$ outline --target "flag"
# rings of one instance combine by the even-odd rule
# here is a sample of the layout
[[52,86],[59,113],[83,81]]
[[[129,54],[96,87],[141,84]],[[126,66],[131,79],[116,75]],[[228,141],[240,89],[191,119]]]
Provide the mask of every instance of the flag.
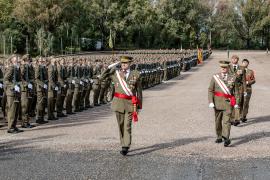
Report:
[[203,62],[203,51],[200,47],[198,50],[198,64],[204,63]]
[[112,31],[110,30],[109,44],[109,46],[112,50],[113,48],[113,42],[112,35]]

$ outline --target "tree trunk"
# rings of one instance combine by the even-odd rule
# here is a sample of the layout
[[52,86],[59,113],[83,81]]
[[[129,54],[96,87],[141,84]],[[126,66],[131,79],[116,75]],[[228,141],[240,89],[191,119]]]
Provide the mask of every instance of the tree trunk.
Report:
[[267,36],[266,34],[266,43],[265,41],[266,45],[266,48],[270,49],[270,34],[269,36],[270,32],[270,27],[266,28],[266,30],[267,34],[266,32]]

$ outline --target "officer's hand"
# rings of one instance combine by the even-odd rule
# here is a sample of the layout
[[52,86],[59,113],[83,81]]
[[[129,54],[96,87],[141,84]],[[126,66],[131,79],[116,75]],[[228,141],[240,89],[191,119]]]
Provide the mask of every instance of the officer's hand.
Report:
[[243,74],[242,70],[238,70],[237,73],[239,75]]
[[244,92],[244,97],[246,97],[248,95],[247,92]]
[[214,103],[210,103],[209,106],[209,108],[214,108],[215,107]]
[[28,85],[28,89],[33,89],[33,86],[30,82]]
[[239,109],[239,106],[237,105],[234,106],[235,109]]
[[47,84],[44,84],[43,88],[46,89],[48,88]]
[[108,69],[111,69],[119,64],[121,62],[117,62],[115,63],[114,63],[108,66]]
[[17,85],[16,84],[14,88],[15,92],[20,92],[20,87]]

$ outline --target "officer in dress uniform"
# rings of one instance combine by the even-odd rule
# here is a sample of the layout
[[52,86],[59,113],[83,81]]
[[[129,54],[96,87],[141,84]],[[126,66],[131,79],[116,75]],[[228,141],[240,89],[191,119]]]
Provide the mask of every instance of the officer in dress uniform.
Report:
[[109,66],[107,70],[102,73],[101,78],[102,79],[109,77],[111,78],[115,85],[115,91],[114,98],[112,104],[112,110],[116,113],[116,117],[118,122],[120,138],[122,149],[120,153],[125,156],[128,152],[131,144],[132,134],[131,135],[132,129],[132,119],[137,122],[137,110],[142,108],[142,89],[140,79],[140,73],[135,70],[131,70],[130,67],[132,61],[132,57],[126,56],[122,56],[120,59],[121,65],[120,69],[115,68],[120,63],[115,63]]
[[230,133],[231,125],[230,121],[232,113],[232,109],[234,108],[238,108],[238,105],[236,103],[235,94],[233,94],[233,90],[235,85],[235,76],[231,74],[228,73],[229,61],[220,61],[220,73],[215,74],[212,78],[209,87],[208,91],[208,95],[209,107],[214,109],[215,115],[215,124],[216,134],[217,138],[215,142],[218,143],[222,143],[224,138],[224,145],[225,147],[229,146],[231,142],[230,137]]
[[[233,55],[229,67],[229,74],[231,74],[235,76],[236,78],[234,89],[236,96],[237,104],[240,105],[243,103],[245,95],[246,96],[247,96],[246,83],[245,76],[246,78],[245,72],[245,68],[239,65],[238,62],[239,62],[239,58],[237,55]],[[241,114],[243,110],[242,108],[244,107],[240,106],[239,107],[239,108],[234,109],[232,115],[231,123],[235,126],[238,126],[240,123]]]
[[246,78],[247,92],[247,96],[244,97],[244,100],[242,106],[243,106],[242,108],[243,110],[241,114],[241,120],[242,122],[246,122],[247,120],[247,116],[249,109],[249,103],[251,98],[252,92],[252,84],[253,86],[256,82],[255,78],[255,74],[253,70],[249,69],[249,60],[247,59],[243,59],[242,64],[242,65],[245,69]]

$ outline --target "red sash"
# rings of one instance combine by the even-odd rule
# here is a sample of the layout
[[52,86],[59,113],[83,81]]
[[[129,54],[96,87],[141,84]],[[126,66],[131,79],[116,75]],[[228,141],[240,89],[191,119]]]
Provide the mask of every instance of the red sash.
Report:
[[214,95],[219,97],[223,97],[230,100],[230,104],[233,108],[236,104],[236,99],[233,95],[225,94],[221,92],[215,92]]
[[136,110],[136,106],[137,108],[138,104],[141,109],[142,107],[140,100],[135,96],[129,96],[125,94],[118,93],[114,93],[114,97],[116,97],[122,99],[132,100],[132,103],[134,107],[134,111],[132,115],[132,118],[134,122],[137,122],[138,120],[138,114]]

